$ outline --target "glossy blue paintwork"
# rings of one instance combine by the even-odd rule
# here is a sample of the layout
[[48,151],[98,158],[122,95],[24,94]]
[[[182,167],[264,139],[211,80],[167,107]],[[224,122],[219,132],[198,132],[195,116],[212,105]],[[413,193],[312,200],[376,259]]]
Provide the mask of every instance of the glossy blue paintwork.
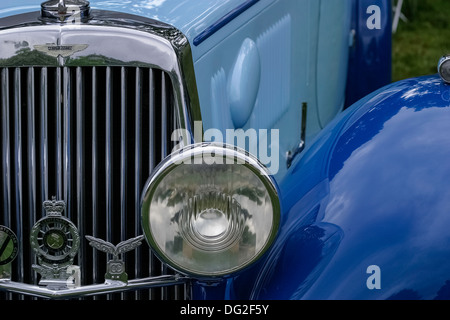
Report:
[[[377,89],[390,83],[391,81],[391,67],[392,63],[391,54],[391,35],[392,31],[391,22],[392,21],[391,0],[352,0],[352,20],[351,27],[355,32],[349,54],[349,63],[345,105],[349,106],[361,98]],[[380,14],[381,22],[380,29],[371,29],[367,28],[367,19],[371,16],[367,12],[367,8],[372,5],[377,5],[381,10]]]
[[[450,86],[444,85],[437,75],[398,82],[383,89],[353,105],[321,133],[313,146],[296,162],[292,171],[280,185],[286,217],[279,239],[259,276],[253,298],[298,299],[440,299],[449,298],[450,257],[450,183]],[[374,264],[380,268],[381,289],[368,289],[366,282],[371,275],[366,269]]]

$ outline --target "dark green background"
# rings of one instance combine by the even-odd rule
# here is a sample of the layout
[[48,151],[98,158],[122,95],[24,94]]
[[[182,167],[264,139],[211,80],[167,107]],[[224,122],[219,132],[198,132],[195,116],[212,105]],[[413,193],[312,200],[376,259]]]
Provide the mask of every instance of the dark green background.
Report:
[[[409,21],[407,22],[400,20],[397,32],[393,34],[392,45],[393,43],[392,68],[392,80],[395,81],[407,78],[424,75],[433,74],[437,72],[437,65],[440,57],[445,54],[450,54],[450,0],[404,0],[403,4],[402,11]],[[392,0],[395,5],[398,0]]]

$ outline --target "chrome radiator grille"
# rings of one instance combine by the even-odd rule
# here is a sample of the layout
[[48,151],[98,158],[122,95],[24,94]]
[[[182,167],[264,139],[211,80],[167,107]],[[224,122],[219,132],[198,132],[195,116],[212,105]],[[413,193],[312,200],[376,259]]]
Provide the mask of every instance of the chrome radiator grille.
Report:
[[[156,68],[119,67],[24,67],[20,68],[0,68],[0,103],[1,179],[0,190],[1,204],[0,224],[9,227],[17,233],[21,244],[19,257],[13,262],[13,280],[28,283],[37,283],[37,276],[31,268],[35,258],[29,246],[30,231],[34,223],[45,215],[41,204],[54,196],[66,202],[65,216],[77,225],[82,241],[75,263],[81,267],[82,284],[103,283],[108,257],[104,253],[93,250],[85,239],[85,235],[91,235],[113,243],[119,242],[141,234],[139,206],[141,191],[151,171],[172,150],[171,134],[180,124],[174,107],[173,88],[168,74]],[[138,250],[126,254],[125,258],[129,279],[171,273],[150,252],[145,242]],[[149,291],[111,295],[107,298],[178,299],[185,298],[184,287],[176,287],[168,289],[153,289]],[[0,299],[19,298],[16,294],[0,293]]]

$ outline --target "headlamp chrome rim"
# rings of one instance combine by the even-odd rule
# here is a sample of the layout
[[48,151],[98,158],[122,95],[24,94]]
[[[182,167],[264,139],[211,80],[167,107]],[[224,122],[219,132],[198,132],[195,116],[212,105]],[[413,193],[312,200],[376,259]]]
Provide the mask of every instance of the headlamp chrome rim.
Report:
[[[249,266],[262,257],[267,251],[275,239],[279,228],[281,216],[281,211],[278,188],[275,181],[263,164],[255,157],[246,151],[235,146],[225,144],[207,143],[199,143],[187,146],[173,153],[161,162],[153,172],[147,181],[142,193],[141,204],[141,214],[142,226],[147,242],[159,259],[170,266],[178,272],[195,277],[205,278],[226,276]],[[258,177],[264,187],[270,201],[272,212],[272,219],[270,231],[264,244],[256,254],[246,261],[226,270],[204,271],[206,270],[195,270],[184,266],[167,255],[154,236],[151,227],[150,217],[152,213],[150,206],[158,185],[187,159],[196,159],[205,155],[218,154],[229,160],[231,157],[236,164],[244,167]],[[235,230],[226,230],[217,236],[211,236],[211,241],[217,243],[217,239],[222,238],[227,240],[223,243],[217,244],[214,249],[208,250],[208,237],[204,235],[203,239],[192,239],[192,235],[196,233],[191,233],[186,239],[194,247],[198,244],[198,248],[204,246],[203,251],[206,255],[209,251],[217,253],[223,251],[229,250],[242,236],[242,228]],[[235,228],[238,223],[233,221]]]
[[450,55],[445,55],[441,57],[438,64],[438,72],[441,78],[445,83],[450,84]]

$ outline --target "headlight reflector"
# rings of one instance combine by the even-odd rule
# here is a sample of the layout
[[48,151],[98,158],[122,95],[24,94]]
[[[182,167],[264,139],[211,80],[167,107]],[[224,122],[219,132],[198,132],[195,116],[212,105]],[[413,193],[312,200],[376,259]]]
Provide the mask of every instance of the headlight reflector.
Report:
[[280,216],[280,207],[276,185],[256,158],[234,147],[211,144],[200,144],[187,147],[169,156],[155,171],[148,181],[143,193],[142,202],[142,222],[145,236],[150,245],[163,260],[177,270],[184,273],[202,276],[217,276],[229,274],[251,264],[265,252],[274,240],[278,228]]

